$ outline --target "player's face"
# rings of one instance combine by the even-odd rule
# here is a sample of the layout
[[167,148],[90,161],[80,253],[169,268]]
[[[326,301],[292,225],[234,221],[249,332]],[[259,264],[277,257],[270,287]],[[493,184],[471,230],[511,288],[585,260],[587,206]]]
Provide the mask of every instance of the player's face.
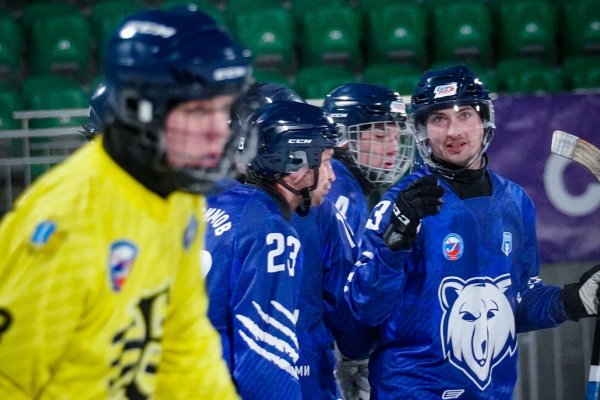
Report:
[[378,123],[369,124],[367,129],[362,129],[360,133],[360,139],[358,145],[358,160],[359,164],[368,166],[379,169],[390,170],[394,167],[395,160],[398,153],[398,141],[400,130],[396,124],[391,122],[382,122]]
[[210,99],[189,101],[180,104],[170,111],[166,119],[165,128],[166,132],[165,137],[166,159],[169,165],[175,169],[187,166],[198,168],[212,168],[216,167],[231,133],[228,122],[229,118],[229,111],[235,97],[227,95],[215,97]]
[[[321,163],[319,169],[319,174],[317,186],[314,190],[310,192],[311,196],[311,206],[317,206],[322,204],[336,178],[331,164],[331,160],[333,157],[333,149],[328,149],[323,151],[321,158]],[[305,175],[304,180],[307,180],[299,187],[304,187],[311,186],[314,181],[314,175],[312,172]]]
[[426,123],[426,127],[432,154],[439,159],[461,167],[467,167],[470,169],[477,169],[481,167],[481,159],[475,160],[481,148],[483,139],[484,128],[482,120],[480,116],[472,106],[454,106],[456,107],[433,111],[427,116]]

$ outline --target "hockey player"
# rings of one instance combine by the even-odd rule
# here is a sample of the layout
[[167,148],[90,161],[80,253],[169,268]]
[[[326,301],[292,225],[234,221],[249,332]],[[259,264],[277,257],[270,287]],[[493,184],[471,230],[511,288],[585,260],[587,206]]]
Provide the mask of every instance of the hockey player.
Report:
[[135,14],[123,20],[108,45],[105,63],[106,105],[100,124],[103,133],[38,180],[19,201],[0,226],[3,255],[0,264],[0,399],[234,399],[238,397],[222,356],[219,336],[207,318],[207,300],[198,266],[198,254],[204,229],[198,214],[203,202],[199,193],[209,188],[227,168],[236,142],[228,127],[229,109],[251,76],[248,54],[205,14],[198,12],[156,10]]
[[[246,182],[210,199],[207,217],[206,259],[212,260],[212,268],[208,271],[207,282],[210,301],[209,317],[221,335],[226,359],[240,394],[245,399],[302,399],[303,395],[299,379],[312,367],[301,362],[304,337],[299,330],[304,312],[299,298],[309,289],[301,286],[304,281],[304,246],[296,230],[291,224],[292,214],[307,215],[312,207],[322,203],[335,178],[330,163],[339,135],[336,125],[326,113],[318,107],[295,101],[280,101],[260,107],[250,118],[249,128],[259,134],[258,155],[248,164]],[[321,371],[309,370],[317,380]]]
[[412,95],[412,107],[419,151],[426,165],[391,187],[371,214],[365,231],[362,256],[349,283],[347,298],[358,317],[366,323],[379,327],[378,345],[370,357],[369,369],[372,399],[512,399],[517,375],[517,333],[557,326],[564,321],[597,314],[597,296],[600,266],[593,267],[578,283],[561,288],[544,285],[538,275],[540,267],[534,206],[525,189],[490,170],[485,152],[495,131],[494,111],[488,90],[469,68],[458,66],[446,69],[425,72]]
[[324,100],[323,107],[341,127],[343,136],[341,146],[335,150],[332,165],[338,179],[328,195],[348,221],[356,237],[360,242],[365,223],[373,205],[377,203],[383,191],[412,168],[416,149],[413,133],[407,119],[406,106],[398,93],[391,89],[383,86],[364,83],[347,83],[330,92]]
[[[334,339],[349,356],[363,358],[370,352],[372,344],[369,340],[369,332],[357,322],[350,312],[343,296],[343,287],[358,255],[358,247],[344,218],[328,198],[320,205],[312,208],[307,216],[300,216],[295,212],[292,217],[292,224],[298,233],[302,247],[304,261],[298,308],[300,312],[296,327],[300,346],[300,355],[298,361],[299,378],[303,400],[332,400],[338,397],[334,373],[335,368]],[[293,91],[279,84],[267,83],[254,83],[238,100],[233,110],[232,125],[235,129],[240,129],[240,137],[249,138],[248,146],[252,146],[253,136],[248,130],[247,122],[258,107],[279,101],[287,100],[305,103],[303,99]],[[243,165],[239,168],[243,171],[247,168]]]
[[[405,105],[400,95],[392,89],[383,86],[364,83],[347,83],[330,92],[324,100],[323,107],[331,115],[341,128],[343,133],[342,146],[336,148],[332,163],[337,179],[328,196],[348,221],[357,242],[360,243],[365,224],[373,205],[377,203],[381,195],[392,183],[396,181],[412,168],[416,149],[412,130],[409,124]],[[348,354],[337,353],[338,360],[337,371],[337,378],[346,400],[365,400],[369,398],[367,358],[356,359],[356,353],[351,360]]]

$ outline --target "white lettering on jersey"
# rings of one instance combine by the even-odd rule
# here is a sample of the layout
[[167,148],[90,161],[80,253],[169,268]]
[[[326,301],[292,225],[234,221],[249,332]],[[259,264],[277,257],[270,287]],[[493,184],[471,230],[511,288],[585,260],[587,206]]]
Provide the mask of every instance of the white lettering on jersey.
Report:
[[214,208],[208,208],[204,213],[204,220],[214,229],[215,236],[219,236],[231,229],[232,225],[230,220],[229,222],[229,215],[224,212],[223,210]]
[[483,391],[492,380],[492,370],[505,356],[514,354],[517,346],[514,314],[508,299],[504,293],[510,286],[511,282],[509,273],[493,279],[488,277],[476,277],[465,281],[458,277],[446,277],[440,285],[438,295],[440,304],[443,310],[443,315],[440,328],[444,357],[449,359],[450,363],[462,371]]

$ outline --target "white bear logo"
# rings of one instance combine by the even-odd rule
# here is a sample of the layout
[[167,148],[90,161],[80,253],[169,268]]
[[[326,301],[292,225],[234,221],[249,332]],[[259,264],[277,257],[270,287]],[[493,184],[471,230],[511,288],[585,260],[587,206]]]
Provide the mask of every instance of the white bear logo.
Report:
[[482,390],[488,386],[491,380],[492,369],[507,355],[513,355],[517,347],[514,315],[510,304],[504,293],[511,284],[509,273],[495,279],[484,277],[472,278],[466,281],[456,277],[448,277],[443,280],[439,288],[439,300],[443,311],[443,315],[440,328],[444,356],[456,367],[461,370]]

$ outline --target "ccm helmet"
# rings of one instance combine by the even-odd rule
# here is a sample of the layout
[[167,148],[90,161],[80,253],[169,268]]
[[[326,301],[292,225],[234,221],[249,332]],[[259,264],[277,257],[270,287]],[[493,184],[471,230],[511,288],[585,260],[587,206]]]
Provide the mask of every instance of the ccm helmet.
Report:
[[255,130],[248,129],[248,122],[253,113],[259,108],[264,105],[280,101],[306,102],[296,92],[280,84],[268,83],[260,83],[258,82],[251,85],[245,93],[238,98],[231,111],[231,119],[230,123],[232,130],[236,131],[236,135],[239,139],[236,155],[236,161],[238,170],[244,174],[247,164],[254,157],[258,140],[255,134]]
[[443,173],[451,173],[453,172],[436,161],[432,156],[426,124],[426,118],[431,111],[467,105],[473,106],[480,116],[483,122],[484,134],[481,148],[477,156],[473,159],[477,159],[484,154],[494,135],[495,123],[494,109],[488,90],[477,76],[468,68],[462,65],[452,67],[440,70],[432,70],[425,73],[418,84],[412,97],[412,116],[417,139],[417,146],[420,154],[425,163],[431,167]]
[[106,149],[131,172],[150,169],[152,177],[142,177],[145,185],[152,185],[160,193],[168,193],[176,189],[197,193],[206,191],[229,170],[237,139],[231,137],[224,150],[220,160],[215,167],[205,168],[189,165],[176,168],[170,167],[165,160],[164,128],[166,116],[171,109],[183,102],[213,98],[222,95],[238,95],[246,88],[251,77],[250,52],[239,45],[227,32],[205,13],[184,8],[170,10],[151,10],[132,15],[121,21],[108,44],[104,67],[107,102],[108,106],[103,122]]
[[[407,172],[413,165],[415,154],[415,143],[411,125],[409,123],[405,105],[400,95],[395,91],[384,86],[362,83],[346,83],[330,92],[324,100],[323,107],[340,126],[343,132],[342,144],[347,144],[348,151],[354,163],[358,166],[361,173],[368,181],[377,186],[385,186],[394,182]],[[377,141],[382,144],[382,136],[394,136],[393,140],[386,148],[385,152],[375,153]],[[365,136],[365,130],[373,133]]]
[[337,146],[340,136],[338,128],[330,116],[319,107],[304,103],[289,101],[281,101],[260,107],[252,116],[249,122],[251,129],[256,130],[258,138],[258,145],[257,154],[248,166],[248,174],[267,180],[279,180],[284,176],[297,171],[303,167],[318,169],[321,163],[321,155],[325,149],[331,149]]

